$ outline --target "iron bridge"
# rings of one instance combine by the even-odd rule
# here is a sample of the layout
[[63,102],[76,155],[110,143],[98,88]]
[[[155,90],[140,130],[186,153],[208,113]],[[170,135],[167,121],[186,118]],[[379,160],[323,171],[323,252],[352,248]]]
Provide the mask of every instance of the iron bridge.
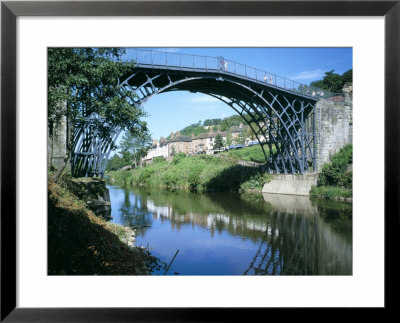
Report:
[[[119,81],[119,85],[128,92],[135,91],[136,96],[127,98],[134,106],[142,106],[152,97],[160,93],[176,91],[187,91],[209,95],[227,104],[243,118],[255,135],[265,156],[265,167],[270,173],[300,174],[316,171],[316,149],[315,104],[321,98],[330,97],[330,93],[308,87],[288,79],[219,57],[199,56],[165,52],[160,52],[129,48],[125,60],[135,60],[135,69]],[[73,176],[103,176],[110,152],[121,130],[114,125],[109,125],[94,113],[87,117],[86,122],[76,131],[75,146],[71,162]],[[110,136],[106,139],[100,136],[99,126],[111,128]]]

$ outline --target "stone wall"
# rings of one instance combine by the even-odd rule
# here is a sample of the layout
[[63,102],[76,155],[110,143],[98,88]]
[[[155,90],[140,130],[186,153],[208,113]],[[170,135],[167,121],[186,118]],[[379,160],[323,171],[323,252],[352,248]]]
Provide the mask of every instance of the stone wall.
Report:
[[[67,117],[63,116],[58,126],[54,128],[52,136],[49,133],[48,144],[48,152],[50,157],[52,154],[52,159],[50,162],[53,167],[58,168],[62,165],[67,152]],[[51,153],[51,149],[53,150]]]
[[323,164],[329,162],[331,156],[338,152],[343,146],[349,143],[352,143],[353,135],[353,120],[352,97],[352,88],[347,86],[344,90],[346,97],[344,102],[336,103],[326,100],[321,100],[316,103],[316,140],[317,172],[321,172]]

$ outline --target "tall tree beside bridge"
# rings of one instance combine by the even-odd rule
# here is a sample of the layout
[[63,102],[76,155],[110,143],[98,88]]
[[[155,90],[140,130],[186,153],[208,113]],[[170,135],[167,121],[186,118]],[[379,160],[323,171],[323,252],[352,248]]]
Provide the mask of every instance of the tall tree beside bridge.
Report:
[[133,133],[127,131],[124,135],[122,139],[120,144],[121,154],[124,156],[130,156],[131,164],[133,163],[137,167],[140,163],[141,158],[145,157],[148,151],[151,147],[152,142],[151,140],[151,136],[148,131],[142,132],[141,134]]
[[315,81],[310,84],[313,87],[315,87],[327,90],[333,93],[342,93],[342,91],[344,84],[348,82],[352,82],[352,68],[341,75],[333,72],[335,71],[333,70],[326,72],[322,80]]
[[[110,124],[119,126],[123,129],[127,130],[133,135],[139,135],[147,131],[147,124],[140,119],[146,115],[141,108],[132,104],[132,99],[135,95],[133,90],[119,86],[119,79],[130,72],[134,67],[134,62],[122,62],[121,58],[126,50],[119,48],[48,48],[48,124],[50,137],[63,117],[67,118],[68,127],[67,142],[67,150],[63,166],[59,168],[53,179],[56,180],[65,168],[70,159],[74,142],[74,128],[94,111]],[[108,133],[103,133],[103,137],[107,137]]]

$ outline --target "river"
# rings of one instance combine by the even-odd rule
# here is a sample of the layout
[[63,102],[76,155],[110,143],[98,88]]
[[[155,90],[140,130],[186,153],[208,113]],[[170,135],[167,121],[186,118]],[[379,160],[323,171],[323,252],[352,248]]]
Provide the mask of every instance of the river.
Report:
[[[169,275],[352,275],[352,205],[346,202],[315,200],[300,196],[269,195],[265,194],[256,196],[233,193],[214,193],[200,194],[185,192],[170,192],[153,189],[124,188],[108,184],[112,209],[112,218],[111,222],[137,228],[135,246],[148,246],[152,254],[169,264],[176,253],[175,258],[167,273]],[[155,272],[154,275],[163,275],[165,272]]]

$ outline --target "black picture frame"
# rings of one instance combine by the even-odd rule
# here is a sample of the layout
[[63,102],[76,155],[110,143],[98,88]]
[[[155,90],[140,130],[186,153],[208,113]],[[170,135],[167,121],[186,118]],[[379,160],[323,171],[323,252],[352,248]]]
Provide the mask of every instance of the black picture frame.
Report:
[[[16,20],[18,16],[385,16],[385,151],[384,155],[385,179],[385,306],[367,312],[368,318],[378,318],[382,320],[388,313],[396,310],[396,296],[389,291],[398,287],[398,276],[396,262],[398,253],[399,213],[399,161],[400,149],[399,145],[400,75],[400,1],[271,1],[264,0],[260,1],[81,1],[2,1],[1,6],[1,287],[1,322],[85,322],[94,321],[98,322],[187,321],[238,321],[241,313],[247,315],[246,321],[253,321],[260,314],[262,319],[266,319],[264,310],[285,311],[289,308],[260,309],[255,308],[89,308],[17,308],[16,273],[16,167],[17,163],[16,148],[17,127],[16,122]],[[342,314],[338,314],[330,309],[325,309],[330,311],[330,318],[339,318]],[[291,309],[303,314],[300,309]]]

